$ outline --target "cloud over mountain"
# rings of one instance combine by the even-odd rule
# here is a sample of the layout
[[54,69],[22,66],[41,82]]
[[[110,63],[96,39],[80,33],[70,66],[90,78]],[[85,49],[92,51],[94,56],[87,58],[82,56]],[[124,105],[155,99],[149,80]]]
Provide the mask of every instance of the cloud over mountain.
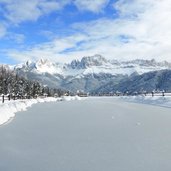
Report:
[[[154,58],[161,60],[163,59],[170,60],[171,30],[171,0],[130,0],[119,0],[115,2],[111,0],[100,0],[96,1],[84,0],[66,0],[62,1],[50,0],[31,0],[26,2],[21,0],[2,0],[0,3],[2,6],[0,9],[2,23],[0,27],[0,33],[1,41],[4,42],[3,38],[4,36],[13,37],[8,35],[14,33],[16,36],[10,40],[15,40],[16,45],[9,42],[6,42],[6,47],[2,49],[6,56],[19,61],[23,61],[27,59],[38,59],[42,57],[47,57],[53,60],[61,60],[65,61],[83,56],[97,54],[101,54],[109,58],[128,59],[145,58],[143,59]],[[47,35],[39,33],[50,33],[50,38],[48,39]],[[23,42],[18,39],[19,35],[24,38]]]

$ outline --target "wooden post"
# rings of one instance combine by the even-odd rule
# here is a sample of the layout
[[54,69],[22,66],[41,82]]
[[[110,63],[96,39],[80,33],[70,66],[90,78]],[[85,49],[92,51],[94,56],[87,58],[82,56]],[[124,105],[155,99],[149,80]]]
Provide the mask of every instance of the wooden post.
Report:
[[165,91],[163,89],[162,94],[163,98],[165,95]]
[[2,98],[2,102],[3,104],[5,100],[4,97],[5,97],[3,93]]
[[10,94],[8,94],[8,99],[10,102]]

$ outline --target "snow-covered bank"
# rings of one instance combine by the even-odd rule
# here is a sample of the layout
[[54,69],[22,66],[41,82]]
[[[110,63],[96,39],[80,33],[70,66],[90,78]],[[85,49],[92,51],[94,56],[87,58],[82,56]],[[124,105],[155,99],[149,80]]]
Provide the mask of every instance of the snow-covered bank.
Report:
[[165,96],[166,97],[160,96],[153,96],[155,97],[149,96],[145,96],[142,95],[138,96],[125,96],[120,98],[122,99],[129,102],[140,103],[154,105],[163,107],[167,107],[171,108],[171,97]]
[[66,101],[77,100],[81,100],[81,97],[77,96],[64,96],[60,99],[62,99],[62,101]]
[[45,98],[29,99],[21,100],[11,101],[7,101],[3,104],[0,104],[0,125],[1,125],[7,122],[12,118],[14,117],[16,112],[23,111],[25,111],[27,108],[32,106],[33,104],[47,102],[64,101],[77,100],[81,100],[81,98],[77,96],[72,96],[74,97],[69,96],[65,96],[61,98],[55,98],[51,97]]

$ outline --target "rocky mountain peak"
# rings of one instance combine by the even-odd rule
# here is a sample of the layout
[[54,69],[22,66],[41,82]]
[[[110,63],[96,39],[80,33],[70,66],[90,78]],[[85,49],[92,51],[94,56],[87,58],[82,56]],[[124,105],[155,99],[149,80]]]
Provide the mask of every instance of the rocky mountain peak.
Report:
[[95,55],[93,56],[89,56],[83,57],[80,61],[78,60],[73,60],[71,63],[71,68],[76,69],[76,68],[79,69],[85,69],[92,66],[101,66],[106,64],[107,62],[108,64],[108,60],[103,57],[104,56],[99,55]]
[[99,55],[93,55],[95,56],[87,57],[83,57],[81,60],[82,65],[86,66],[84,67],[95,66],[99,66],[103,65],[108,62],[103,56]]

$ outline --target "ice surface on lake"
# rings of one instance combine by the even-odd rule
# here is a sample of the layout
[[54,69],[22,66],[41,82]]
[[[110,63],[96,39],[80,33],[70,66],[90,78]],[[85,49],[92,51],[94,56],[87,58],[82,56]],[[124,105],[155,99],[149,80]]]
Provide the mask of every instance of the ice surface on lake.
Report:
[[61,98],[55,98],[51,97],[45,98],[32,99],[28,100],[29,99],[25,100],[8,101],[4,101],[6,102],[4,104],[0,104],[0,125],[1,125],[7,122],[12,118],[14,117],[16,112],[23,111],[27,110],[26,109],[34,104],[38,103],[47,102],[60,101],[60,100],[64,101],[77,100],[81,100],[81,98],[77,96],[72,96],[74,97],[68,96],[64,96]]
[[171,115],[170,108],[166,108],[143,104],[134,103],[130,103],[118,98],[87,98],[89,99],[78,101],[65,101],[39,104],[35,105],[27,111],[18,113],[13,121],[9,124],[0,127],[0,170],[5,171],[92,171],[170,171],[171,169]]

